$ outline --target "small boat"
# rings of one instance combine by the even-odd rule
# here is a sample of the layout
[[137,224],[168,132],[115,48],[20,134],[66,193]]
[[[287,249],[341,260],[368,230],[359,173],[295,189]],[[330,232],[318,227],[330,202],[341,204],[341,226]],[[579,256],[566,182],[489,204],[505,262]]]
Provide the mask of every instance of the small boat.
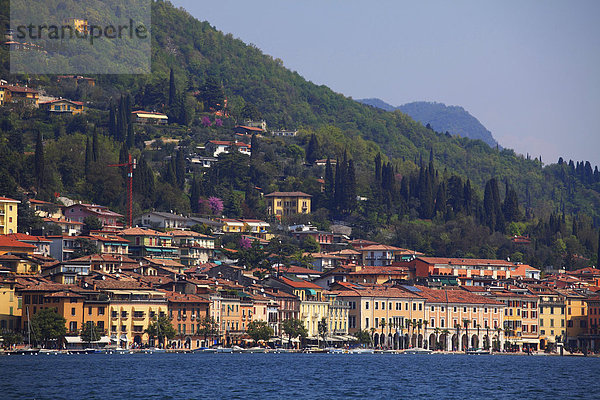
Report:
[[22,349],[18,349],[4,352],[7,355],[37,355],[40,351],[40,349],[28,348],[20,348]]
[[214,349],[217,350],[214,352],[219,353],[233,353],[233,349],[231,348],[222,347],[218,347]]
[[491,354],[490,350],[486,350],[482,349],[471,348],[466,351],[466,354],[471,355],[478,355]]
[[149,354],[166,353],[166,350],[162,348],[147,348],[149,349],[144,349],[143,348],[142,353]]
[[412,349],[407,349],[403,351],[403,354],[431,354],[432,352],[432,350],[425,349],[421,348],[410,348]]
[[348,354],[374,354],[374,349],[362,348],[356,348],[348,350]]
[[212,354],[217,353],[217,349],[216,348],[212,348],[202,347],[194,350],[193,349],[193,353],[210,353]]
[[339,348],[329,348],[327,349],[329,354],[343,354],[347,352],[345,349]]

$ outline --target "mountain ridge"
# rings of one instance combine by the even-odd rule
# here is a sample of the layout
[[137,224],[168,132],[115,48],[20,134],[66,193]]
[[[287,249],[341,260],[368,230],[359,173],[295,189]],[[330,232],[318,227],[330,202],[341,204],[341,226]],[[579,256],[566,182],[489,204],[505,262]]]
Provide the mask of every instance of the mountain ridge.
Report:
[[390,112],[398,110],[408,115],[424,125],[428,125],[437,132],[448,132],[453,135],[482,140],[491,147],[500,146],[492,134],[480,121],[461,106],[451,105],[449,106],[440,102],[431,102],[419,101],[407,103],[399,106],[394,106],[378,98],[357,99],[358,102]]

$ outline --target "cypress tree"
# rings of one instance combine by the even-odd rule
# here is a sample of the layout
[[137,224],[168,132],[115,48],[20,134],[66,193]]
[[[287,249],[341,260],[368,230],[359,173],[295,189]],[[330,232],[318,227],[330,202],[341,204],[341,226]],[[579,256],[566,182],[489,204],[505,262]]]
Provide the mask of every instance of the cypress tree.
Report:
[[319,158],[319,145],[318,140],[315,134],[313,133],[310,137],[307,147],[306,152],[306,161],[312,164],[313,163]]
[[325,195],[327,207],[330,209],[332,209],[334,193],[334,184],[335,186],[333,171],[330,158],[328,157],[326,162],[325,171]]
[[445,216],[447,211],[447,190],[445,182],[442,182],[439,186],[437,191],[435,205],[435,213],[440,215]]
[[334,187],[333,200],[332,204],[331,211],[335,212],[339,209],[341,202],[341,196],[342,192],[341,185],[342,187],[341,176],[341,169],[339,160],[336,160],[336,165],[334,181]]
[[99,150],[98,137],[97,130],[98,129],[94,128],[92,142],[92,158],[93,162],[97,162],[99,159]]
[[382,179],[382,162],[381,153],[378,153],[374,160],[375,166],[375,182],[380,183]]
[[117,139],[118,134],[117,121],[117,115],[114,104],[112,99],[111,97],[109,108],[109,134],[112,138]]
[[349,160],[348,163],[346,178],[346,182],[345,187],[346,187],[345,200],[346,198],[345,205],[345,211],[350,212],[354,211],[356,200],[356,181],[355,170],[353,160]]
[[90,170],[92,159],[93,161],[93,153],[90,144],[89,136],[86,140],[85,157],[84,172],[86,179],[89,177]]
[[169,86],[169,92],[168,103],[169,107],[173,105],[175,101],[176,97],[176,92],[175,81],[174,72],[173,68],[170,69]]
[[516,191],[506,182],[506,191],[505,200],[502,209],[504,214],[504,218],[506,222],[518,221],[520,219],[519,216],[520,215],[519,210],[518,197]]
[[176,154],[175,163],[175,173],[177,185],[179,188],[183,190],[185,185],[185,162],[184,151],[181,147]]
[[42,188],[45,184],[44,165],[44,153],[42,133],[38,130],[37,135],[35,153],[35,171],[37,183],[38,190]]

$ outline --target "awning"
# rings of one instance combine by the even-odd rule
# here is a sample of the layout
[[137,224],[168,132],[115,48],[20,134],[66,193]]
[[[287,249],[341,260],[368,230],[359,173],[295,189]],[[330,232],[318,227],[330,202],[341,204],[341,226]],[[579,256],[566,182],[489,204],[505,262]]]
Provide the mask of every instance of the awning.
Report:
[[317,295],[317,293],[315,289],[305,289],[306,292],[311,295]]
[[[76,344],[89,343],[87,342],[83,342],[80,336],[65,336],[65,339],[67,343],[72,344]],[[95,341],[90,342],[92,343],[110,343],[110,338],[107,336],[102,336],[99,340]]]

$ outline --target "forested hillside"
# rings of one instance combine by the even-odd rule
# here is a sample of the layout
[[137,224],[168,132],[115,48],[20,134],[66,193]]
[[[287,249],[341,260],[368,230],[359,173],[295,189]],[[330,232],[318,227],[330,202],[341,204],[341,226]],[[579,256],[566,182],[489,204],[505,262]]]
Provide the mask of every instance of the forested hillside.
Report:
[[[508,149],[498,150],[478,140],[456,137],[426,127],[399,111],[387,112],[365,105],[303,79],[299,73],[286,69],[281,61],[216,29],[163,1],[152,2],[153,40],[152,75],[99,75],[93,88],[59,83],[54,76],[9,76],[6,50],[1,50],[3,76],[13,83],[25,83],[49,94],[86,102],[85,116],[53,116],[41,110],[6,106],[0,118],[0,194],[23,197],[23,193],[50,201],[57,192],[76,199],[96,202],[123,211],[125,202],[124,172],[110,165],[126,159],[128,151],[140,162],[134,174],[135,212],[151,209],[206,214],[209,196],[223,199],[225,215],[232,217],[249,216],[266,218],[264,201],[260,195],[276,190],[302,190],[314,196],[312,221],[325,228],[334,220],[342,220],[353,226],[356,234],[438,255],[509,257],[539,265],[567,266],[575,260],[585,263],[596,261],[598,217],[600,213],[600,173],[587,162],[563,162],[543,167],[542,160],[521,156]],[[236,153],[222,156],[209,170],[194,169],[186,160],[198,153],[209,139],[234,140],[233,127],[247,119],[265,119],[270,129],[300,129],[296,137],[253,136],[251,157]],[[138,109],[167,113],[169,126],[138,126],[131,121],[131,111]],[[510,238],[515,235],[530,235],[530,245],[516,244]],[[2,21],[6,21],[7,0],[2,0]],[[314,160],[331,158],[327,166],[317,166]],[[228,117],[221,115],[226,101]],[[319,178],[325,181],[322,192]]]

